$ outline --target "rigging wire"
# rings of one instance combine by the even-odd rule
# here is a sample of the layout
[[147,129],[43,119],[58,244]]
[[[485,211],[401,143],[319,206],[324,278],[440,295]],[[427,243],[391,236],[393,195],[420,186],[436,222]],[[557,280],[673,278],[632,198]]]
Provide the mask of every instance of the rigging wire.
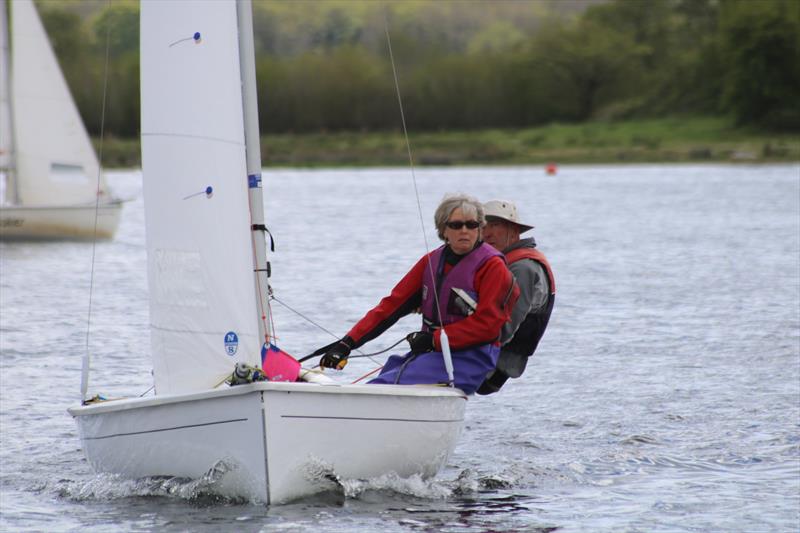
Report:
[[417,182],[413,157],[406,122],[395,61],[391,44],[391,39],[387,19],[384,14],[384,25],[396,92],[407,151],[419,218],[425,247],[428,269],[430,273],[433,286],[434,303],[441,327],[440,341],[442,348],[442,353],[450,382],[453,386],[452,363],[450,351],[444,324],[442,324],[442,316],[439,296],[436,284],[436,277],[430,255],[430,247],[428,242]]
[[[396,92],[408,157],[417,206],[418,215],[422,231],[426,255],[430,255],[430,247],[427,237],[424,219],[416,177],[414,161],[408,133],[400,89],[398,76],[391,43],[390,33],[388,27],[388,21],[384,17],[385,31]],[[440,306],[438,292],[434,290],[434,296],[437,313],[441,316]],[[428,258],[427,263],[431,276],[435,284],[435,276],[431,260]]]
[[[391,42],[387,19],[384,16],[384,25],[396,93],[400,111],[401,119],[417,207],[417,211],[422,231],[426,256],[430,255],[430,246],[427,238],[425,225],[417,182],[412,151],[407,128],[397,72]],[[268,303],[273,300],[337,340],[340,337],[305,315],[294,309],[278,298],[270,291]],[[357,358],[366,357],[380,366],[353,382],[354,384],[382,368],[381,364],[371,358],[389,351],[404,341],[404,336],[397,342],[385,349],[377,352],[365,354],[356,349],[359,354],[350,356],[350,358]],[[438,315],[441,316],[438,292],[434,289],[434,300]],[[435,277],[432,262],[428,256],[427,265],[435,285]],[[300,359],[300,362],[311,357],[310,355]]]
[[[400,111],[401,119],[417,207],[417,211],[422,231],[426,256],[430,255],[430,246],[427,238],[425,225],[417,182],[412,151],[407,128],[397,72],[387,20],[384,16],[384,25],[396,93]],[[267,301],[267,308],[271,307],[269,303],[273,300],[332,337],[336,339],[340,337],[305,315],[294,309],[284,302],[276,297],[270,289]],[[370,357],[387,352],[395,347],[405,340],[404,336],[388,348],[374,353],[365,354],[356,349],[359,355],[350,356],[350,358],[368,357],[375,363],[381,365]],[[427,262],[431,277],[434,281],[434,298],[437,314],[441,316],[439,296],[435,286],[435,275],[432,263],[429,257]],[[381,368],[382,366],[357,379],[354,383],[363,379]],[[269,312],[271,321],[274,329],[274,319]],[[301,362],[311,356],[307,356],[300,359]],[[274,339],[275,333],[273,328],[272,333]],[[444,335],[444,327],[442,332]]]
[[[106,45],[104,67],[104,75],[101,112],[100,134],[98,156],[98,167],[96,179],[94,226],[92,246],[90,278],[85,346],[85,350],[82,360],[81,391],[81,402],[85,401],[88,388],[89,368],[91,360],[89,350],[93,296],[96,255],[97,235],[99,212],[99,206],[101,190],[100,186],[103,163],[104,135],[108,80],[108,70],[110,50],[110,23],[108,21],[106,31]],[[107,0],[107,8],[110,7],[110,0]]]
[[270,294],[271,299],[275,301],[297,315],[321,330],[338,340],[339,336],[336,335],[332,332],[316,322],[307,316],[294,309],[284,302],[276,297],[274,294]]
[[[308,322],[331,336],[337,340],[341,338],[323,326],[319,324],[307,316],[294,309],[271,293],[270,298]],[[400,344],[405,338],[401,338],[400,340],[388,348],[374,353],[365,354],[358,349],[354,349],[359,355],[350,356],[350,358],[355,358],[368,357],[374,363],[379,365],[382,364],[370,358],[373,356],[378,355],[386,352]],[[311,356],[307,356],[298,360],[301,362]]]

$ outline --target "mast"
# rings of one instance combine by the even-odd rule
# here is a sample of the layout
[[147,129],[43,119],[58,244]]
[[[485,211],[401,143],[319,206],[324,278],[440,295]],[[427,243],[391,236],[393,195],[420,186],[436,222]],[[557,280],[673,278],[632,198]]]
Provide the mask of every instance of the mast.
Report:
[[0,200],[5,200],[15,204],[19,203],[18,188],[16,184],[15,144],[14,140],[11,71],[10,28],[8,21],[8,4],[6,0],[0,0],[0,170],[4,170],[6,174],[6,185],[5,198]]
[[242,80],[242,89],[247,171],[251,220],[251,236],[254,252],[254,279],[257,303],[260,315],[258,319],[259,333],[262,342],[268,342],[271,337],[269,309],[269,266],[266,255],[266,227],[264,223],[263,194],[261,175],[260,139],[259,130],[252,13],[252,0],[237,0],[237,14],[239,25],[240,68]]

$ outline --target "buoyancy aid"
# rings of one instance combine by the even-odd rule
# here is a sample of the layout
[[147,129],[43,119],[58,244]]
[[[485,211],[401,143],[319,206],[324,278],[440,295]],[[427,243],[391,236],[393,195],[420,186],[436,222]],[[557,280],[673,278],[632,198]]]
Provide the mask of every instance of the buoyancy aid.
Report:
[[535,248],[525,247],[521,247],[510,251],[504,255],[509,265],[522,259],[531,259],[541,264],[544,268],[548,276],[550,292],[551,294],[555,294],[556,290],[554,275],[550,265],[544,254]]
[[[548,277],[550,293],[546,304],[536,311],[528,314],[519,327],[513,338],[503,346],[503,351],[510,352],[528,357],[534,353],[546,329],[553,308],[556,289],[554,275],[551,267],[544,254],[534,248],[522,247],[510,251],[505,255],[509,264],[525,259],[531,259],[542,265]],[[519,377],[512,374],[516,373],[511,369],[511,377]]]
[[[423,274],[422,287],[422,300],[423,330],[429,331],[442,325],[447,325],[464,318],[469,315],[469,309],[460,298],[452,289],[462,289],[473,301],[478,302],[479,296],[474,285],[475,274],[488,259],[503,255],[488,244],[482,243],[462,258],[448,273],[444,275],[444,256],[445,246],[441,246],[430,254],[429,259],[433,268],[426,268]],[[438,287],[438,309],[435,293],[435,287]],[[439,316],[440,309],[443,316]]]
[[509,377],[514,378],[520,377],[526,368],[527,360],[535,351],[547,327],[553,309],[556,289],[554,274],[548,260],[542,253],[532,246],[523,246],[509,251],[504,255],[509,265],[521,260],[528,259],[535,261],[544,268],[549,282],[549,295],[545,304],[536,311],[528,314],[523,320],[511,340],[502,346],[501,352],[495,369],[478,389],[478,394],[485,395],[495,393],[501,389]]
[[[481,244],[464,256],[445,273],[445,247],[440,247],[428,256],[432,268],[426,267],[423,272],[421,294],[422,298],[423,330],[430,331],[442,325],[446,326],[466,318],[471,312],[470,308],[459,305],[458,296],[452,289],[460,289],[477,304],[479,297],[475,287],[475,279],[478,272],[490,258],[503,256],[489,245]],[[443,356],[439,350],[416,355],[391,356],[379,375],[368,383],[375,384],[416,384],[447,383],[448,376],[445,369]],[[473,394],[483,382],[486,375],[496,367],[500,351],[499,342],[490,340],[485,343],[451,350],[454,374],[454,385],[468,394]],[[435,286],[439,288],[438,293],[442,316],[440,321],[434,290]]]

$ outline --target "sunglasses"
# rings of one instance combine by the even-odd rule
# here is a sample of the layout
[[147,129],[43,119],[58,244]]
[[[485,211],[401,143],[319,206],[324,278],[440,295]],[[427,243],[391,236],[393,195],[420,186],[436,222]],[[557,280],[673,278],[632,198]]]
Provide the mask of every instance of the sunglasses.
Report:
[[473,220],[468,221],[450,221],[446,222],[446,226],[451,229],[456,230],[460,230],[465,226],[469,229],[473,230],[480,227],[480,222]]

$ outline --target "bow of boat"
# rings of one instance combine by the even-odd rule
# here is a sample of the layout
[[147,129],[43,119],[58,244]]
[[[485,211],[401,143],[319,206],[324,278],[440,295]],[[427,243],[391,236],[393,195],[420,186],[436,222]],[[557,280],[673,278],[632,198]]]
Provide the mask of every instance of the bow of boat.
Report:
[[467,397],[457,389],[429,386],[353,385],[322,385],[306,383],[266,383],[262,382],[195,393],[108,401],[68,409],[76,421],[86,457],[97,471],[115,473],[127,477],[172,476],[198,478],[223,465],[225,472],[214,489],[222,494],[272,503],[285,502],[330,488],[330,479],[369,479],[392,472],[404,478],[414,475],[431,478],[440,470],[455,447],[463,425]]

